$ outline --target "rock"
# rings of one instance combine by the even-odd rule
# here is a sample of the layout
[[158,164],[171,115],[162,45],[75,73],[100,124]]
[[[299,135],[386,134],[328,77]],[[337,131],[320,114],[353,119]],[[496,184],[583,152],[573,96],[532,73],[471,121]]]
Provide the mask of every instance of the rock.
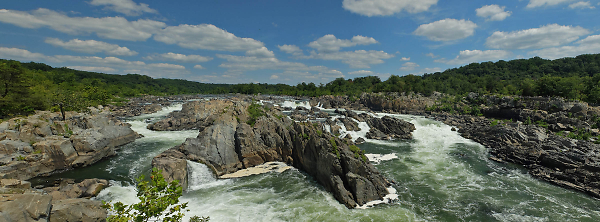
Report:
[[371,128],[369,132],[367,132],[366,137],[369,139],[386,140],[390,139],[391,138],[376,128]]
[[107,215],[107,210],[101,207],[102,203],[103,202],[99,201],[86,199],[67,199],[63,200],[53,201],[52,209],[50,215],[50,222],[78,222],[83,221],[87,222],[106,221]]
[[360,137],[356,139],[355,143],[357,144],[361,144],[365,142],[365,139],[361,137]]
[[14,179],[0,179],[0,187],[7,188],[29,189],[31,188],[31,183],[27,181],[25,181]]
[[[242,121],[238,122],[230,112],[222,113],[195,138],[189,138],[183,144],[170,149],[156,157],[153,162],[154,167],[162,165],[164,169],[171,168],[166,172],[185,172],[185,166],[172,163],[168,164],[161,164],[158,160],[178,159],[174,161],[192,160],[204,163],[219,176],[266,162],[278,161],[288,163],[314,177],[316,181],[333,194],[336,199],[349,208],[374,200],[383,198],[388,192],[386,188],[390,183],[368,162],[364,160],[360,153],[358,159],[354,152],[350,150],[351,140],[342,140],[328,133],[323,131],[323,125],[318,123],[297,123],[286,118],[277,118],[281,113],[275,109],[269,109],[264,115],[257,118],[253,127]],[[239,103],[239,110],[243,112],[249,104]],[[175,179],[170,176],[164,176],[170,180]],[[242,116],[249,114],[238,113]]]
[[186,190],[188,185],[188,173],[187,160],[183,159],[168,157],[157,157],[152,159],[152,166],[160,170],[164,178],[168,181],[172,181],[177,180],[184,190]]
[[34,221],[48,221],[51,212],[50,211],[52,207],[51,200],[52,202],[52,196],[29,193],[27,194],[0,194],[0,220],[9,222],[14,221],[21,221],[25,222]]
[[366,120],[367,124],[373,129],[374,128],[378,130],[384,134],[394,138],[403,139],[412,139],[412,132],[416,129],[414,125],[408,122],[395,118],[387,116],[382,117],[384,118],[371,118]]
[[97,196],[100,191],[108,186],[109,184],[107,180],[99,179],[86,179],[78,184],[71,180],[63,180],[58,187],[47,187],[42,189],[53,197],[53,200],[61,200],[75,198],[88,198]]

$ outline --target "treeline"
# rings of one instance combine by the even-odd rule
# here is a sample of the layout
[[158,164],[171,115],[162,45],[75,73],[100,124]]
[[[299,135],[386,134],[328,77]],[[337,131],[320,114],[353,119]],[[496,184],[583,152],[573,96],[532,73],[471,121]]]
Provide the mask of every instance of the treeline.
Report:
[[282,84],[209,84],[183,80],[167,79],[155,79],[140,74],[114,75],[74,70],[66,68],[54,68],[42,63],[22,63],[6,60],[0,60],[0,117],[31,113],[35,108],[44,110],[57,107],[63,101],[70,101],[73,105],[67,109],[76,110],[85,105],[105,104],[116,101],[120,98],[136,96],[144,94],[157,95],[190,94],[223,94],[228,93],[290,95],[295,96],[345,95],[358,96],[364,92],[412,92],[430,95],[435,91],[453,95],[463,95],[469,92],[485,94],[537,96],[556,96],[584,101],[596,104],[600,103],[600,53],[553,60],[546,60],[538,57],[506,61],[474,63],[465,66],[431,74],[399,76],[393,75],[384,81],[375,76],[360,77],[352,79],[338,78],[326,84],[302,83],[293,86]]
[[114,75],[82,71],[65,68],[54,68],[42,63],[22,63],[10,60],[0,60],[0,119],[18,115],[25,115],[30,114],[36,110],[58,110],[62,108],[65,111],[79,110],[89,106],[105,105],[114,102],[122,101],[126,97],[131,97],[144,94],[157,95],[189,94],[210,92],[219,87],[228,86],[223,84],[207,84],[184,80],[170,79],[156,79],[143,75],[136,74],[120,75]]

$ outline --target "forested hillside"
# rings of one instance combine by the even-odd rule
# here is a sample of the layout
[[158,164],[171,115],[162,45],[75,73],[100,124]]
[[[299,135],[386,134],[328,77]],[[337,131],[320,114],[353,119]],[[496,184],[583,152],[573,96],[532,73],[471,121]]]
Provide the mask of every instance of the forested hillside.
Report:
[[489,94],[537,96],[559,96],[569,99],[576,99],[593,103],[600,103],[600,54],[594,54],[554,60],[546,60],[538,57],[506,61],[476,63],[431,74],[399,76],[393,75],[384,81],[375,76],[360,77],[352,79],[339,78],[326,84],[303,83],[293,86],[282,84],[211,84],[171,79],[155,79],[140,74],[114,75],[74,70],[66,68],[54,68],[42,63],[23,63],[7,60],[0,60],[0,117],[4,118],[10,115],[27,114],[36,109],[49,109],[64,104],[67,109],[75,110],[87,105],[107,104],[119,97],[129,97],[144,94],[161,95],[184,94],[216,94],[227,93],[292,95],[297,96],[344,95],[358,96],[363,92],[415,92],[429,95],[435,91],[455,95],[460,95],[470,92]]

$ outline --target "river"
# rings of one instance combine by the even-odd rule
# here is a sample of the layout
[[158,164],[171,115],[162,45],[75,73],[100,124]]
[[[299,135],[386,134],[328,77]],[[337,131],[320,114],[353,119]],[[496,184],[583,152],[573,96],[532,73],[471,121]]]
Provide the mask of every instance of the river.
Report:
[[[201,164],[189,162],[191,172],[188,189],[180,200],[189,203],[187,218],[192,215],[210,216],[211,221],[600,221],[600,201],[581,193],[561,188],[533,178],[522,167],[498,163],[488,160],[488,154],[485,148],[479,144],[463,138],[448,125],[422,117],[405,115],[391,115],[415,124],[414,139],[406,141],[388,141],[370,140],[358,146],[370,154],[369,158],[382,157],[375,166],[388,178],[398,183],[392,187],[397,191],[398,199],[389,204],[382,204],[366,209],[348,209],[338,202],[309,176],[295,169],[279,173],[274,172],[234,179],[215,179],[207,167]],[[139,175],[149,173],[151,159],[162,151],[180,144],[187,138],[196,136],[198,131],[156,132],[145,129],[149,121],[155,121],[174,110],[181,109],[181,104],[153,114],[139,116],[128,120],[133,130],[145,136],[123,147],[116,156],[87,168],[67,172],[53,176],[78,179],[91,178],[110,179],[112,186],[102,191],[96,199],[111,201],[120,201],[130,204],[136,201],[134,181]],[[364,132],[351,132],[355,138]]]

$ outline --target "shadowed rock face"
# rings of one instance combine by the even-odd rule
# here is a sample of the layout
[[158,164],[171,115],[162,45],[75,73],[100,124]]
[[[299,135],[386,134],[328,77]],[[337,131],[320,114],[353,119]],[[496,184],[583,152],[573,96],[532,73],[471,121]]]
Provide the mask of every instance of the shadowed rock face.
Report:
[[[351,151],[349,146],[353,145],[352,141],[339,139],[324,131],[322,125],[318,123],[297,123],[282,115],[278,110],[261,108],[265,114],[257,117],[254,126],[245,123],[251,118],[247,110],[250,103],[241,101],[224,101],[214,100],[210,105],[215,113],[203,114],[205,116],[213,116],[214,120],[201,131],[197,138],[189,138],[182,144],[171,149],[156,157],[153,161],[153,166],[158,166],[164,170],[165,178],[185,178],[187,167],[175,164],[185,159],[204,163],[211,168],[219,176],[272,161],[278,161],[288,163],[312,176],[329,191],[333,193],[336,199],[350,208],[361,205],[373,200],[382,199],[388,192],[386,188],[390,183],[367,161],[363,159],[361,153],[356,154]],[[189,107],[202,107],[201,102],[190,102]]]

